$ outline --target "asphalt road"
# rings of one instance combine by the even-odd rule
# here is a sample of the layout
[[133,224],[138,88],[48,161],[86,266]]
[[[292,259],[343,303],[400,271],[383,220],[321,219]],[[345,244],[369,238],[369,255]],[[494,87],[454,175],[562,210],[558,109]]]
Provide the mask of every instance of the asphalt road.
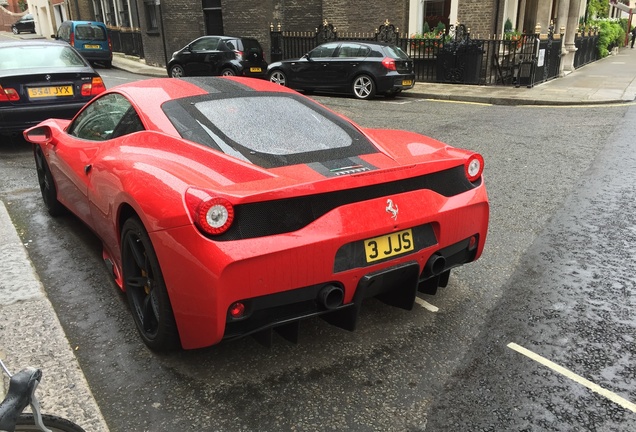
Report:
[[[319,319],[304,321],[299,344],[292,345],[280,339],[268,350],[249,338],[203,350],[157,355],[147,350],[138,338],[125,299],[110,280],[103,265],[99,241],[72,216],[50,219],[42,207],[30,151],[16,145],[0,149],[0,198],[13,202],[9,209],[85,373],[106,420],[113,431],[287,430],[428,431],[552,430],[628,431],[636,429],[636,415],[628,405],[636,400],[636,327],[633,268],[634,184],[629,134],[636,126],[635,106],[580,108],[526,108],[444,103],[405,98],[365,102],[343,97],[316,97],[319,101],[366,126],[400,128],[424,133],[456,146],[474,149],[485,155],[487,184],[491,201],[491,226],[483,258],[452,273],[449,286],[434,296],[422,296],[437,312],[418,306],[408,313],[370,299],[363,307],[358,330],[351,333],[330,326]],[[103,71],[107,85],[131,78],[121,71]],[[574,373],[566,376],[540,363],[543,358]],[[584,378],[610,392],[602,396],[587,388]],[[510,348],[512,342],[542,357],[531,358]]]

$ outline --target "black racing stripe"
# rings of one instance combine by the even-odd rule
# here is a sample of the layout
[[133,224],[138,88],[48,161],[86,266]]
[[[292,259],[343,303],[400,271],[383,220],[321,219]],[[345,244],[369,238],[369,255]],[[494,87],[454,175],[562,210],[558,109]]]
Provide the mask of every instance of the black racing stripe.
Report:
[[227,241],[254,238],[291,232],[301,229],[332,210],[344,205],[417,190],[430,190],[446,197],[451,197],[475,188],[481,184],[481,180],[475,183],[469,182],[465,175],[464,166],[462,165],[450,169],[421,176],[368,186],[307,196],[239,205],[235,206],[235,221],[228,231],[218,236],[210,236],[209,238],[218,241]]

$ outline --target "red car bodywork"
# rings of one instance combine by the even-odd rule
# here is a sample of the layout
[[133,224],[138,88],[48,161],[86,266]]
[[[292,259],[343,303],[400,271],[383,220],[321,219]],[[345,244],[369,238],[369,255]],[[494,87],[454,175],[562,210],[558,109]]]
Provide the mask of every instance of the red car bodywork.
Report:
[[[79,139],[64,132],[70,121],[50,119],[40,125],[49,129],[50,138],[40,144],[57,186],[57,199],[92,228],[103,242],[104,258],[112,264],[114,277],[122,289],[121,228],[127,216],[137,215],[150,236],[166,285],[182,347],[188,349],[209,346],[221,341],[289,324],[316,314],[352,330],[362,298],[379,295],[385,301],[408,309],[412,307],[417,287],[432,293],[439,286],[445,286],[451,268],[477,259],[483,251],[488,224],[489,208],[485,186],[481,177],[469,183],[466,179],[452,192],[438,192],[435,182],[445,183],[439,188],[447,189],[445,173],[464,173],[466,164],[475,152],[461,150],[412,132],[358,128],[378,150],[358,157],[377,169],[329,177],[306,164],[263,168],[182,138],[161,108],[166,101],[209,93],[193,83],[172,78],[142,81],[117,87],[105,93],[118,92],[132,103],[147,130],[96,143]],[[260,218],[296,226],[291,214],[303,206],[325,207],[314,219],[291,231],[263,226],[261,234],[218,240],[205,235],[194,223],[186,198],[190,188],[211,190],[238,209],[251,209],[256,215],[237,212],[237,225],[241,216],[256,224]],[[367,262],[362,241],[412,228],[412,236],[393,237],[393,241],[419,242],[416,249],[387,259]],[[252,91],[297,94],[267,81],[236,78],[214,78],[231,80]],[[343,296],[333,306],[315,300],[325,286],[342,289]],[[248,315],[235,320],[227,311],[237,301],[245,305]]]

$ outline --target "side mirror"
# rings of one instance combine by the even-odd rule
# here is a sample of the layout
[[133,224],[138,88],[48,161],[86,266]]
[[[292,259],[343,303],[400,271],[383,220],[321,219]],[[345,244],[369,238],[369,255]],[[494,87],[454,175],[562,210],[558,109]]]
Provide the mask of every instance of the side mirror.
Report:
[[37,126],[32,128],[25,130],[23,134],[25,139],[30,142],[36,144],[45,144],[51,141],[52,135],[51,130],[49,126]]

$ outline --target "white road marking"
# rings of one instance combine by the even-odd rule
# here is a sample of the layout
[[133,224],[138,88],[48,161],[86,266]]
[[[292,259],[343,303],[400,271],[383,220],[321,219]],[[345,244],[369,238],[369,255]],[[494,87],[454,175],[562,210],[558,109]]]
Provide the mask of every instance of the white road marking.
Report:
[[424,308],[434,313],[439,311],[439,308],[427,302],[419,297],[416,296],[415,302]]
[[607,390],[592,382],[582,377],[563,367],[558,365],[547,359],[533,352],[514,343],[506,345],[511,349],[518,352],[539,363],[586,387],[596,393],[610,400],[624,408],[633,412],[636,412],[636,404],[629,401],[608,390]]

